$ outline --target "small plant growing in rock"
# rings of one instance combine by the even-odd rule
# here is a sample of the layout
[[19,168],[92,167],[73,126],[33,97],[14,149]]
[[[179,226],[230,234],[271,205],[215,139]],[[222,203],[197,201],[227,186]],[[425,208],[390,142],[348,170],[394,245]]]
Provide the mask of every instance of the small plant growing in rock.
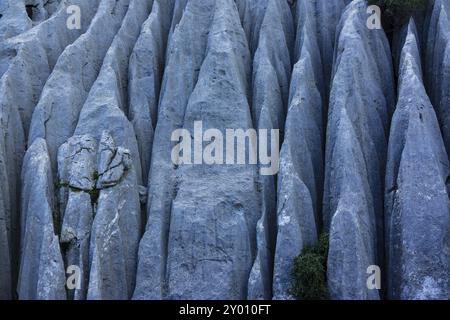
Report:
[[296,297],[303,300],[325,300],[329,298],[326,280],[326,269],[329,243],[328,234],[321,234],[318,241],[315,245],[305,247],[300,255],[295,259],[292,274],[293,283],[292,288],[292,294]]
[[406,23],[413,14],[417,12],[425,9],[429,1],[430,0],[368,0],[368,5],[376,5],[380,7],[382,11],[382,16],[381,18],[383,26],[386,32],[392,32],[402,27]]

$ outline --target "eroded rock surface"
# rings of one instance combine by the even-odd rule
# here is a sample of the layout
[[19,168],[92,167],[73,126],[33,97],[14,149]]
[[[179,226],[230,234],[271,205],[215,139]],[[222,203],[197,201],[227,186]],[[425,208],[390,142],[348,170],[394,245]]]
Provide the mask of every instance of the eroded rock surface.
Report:
[[389,127],[389,121],[395,102],[391,56],[388,42],[383,30],[370,29],[366,27],[366,1],[352,1],[346,8],[338,27],[328,118],[326,142],[323,218],[325,226],[330,235],[330,246],[328,260],[328,285],[332,299],[379,299],[379,293],[375,290],[369,290],[367,286],[367,268],[371,265],[381,265],[383,248],[383,198],[385,165]]
[[450,80],[450,2],[443,0],[435,0],[431,7],[426,26],[429,28],[425,30],[426,39],[425,44],[425,77],[427,84],[427,89],[431,100],[436,111],[442,133],[446,147],[447,153],[450,151],[450,90],[448,84]]
[[386,234],[388,278],[388,297],[394,299],[447,299],[450,285],[450,264],[449,235],[450,219],[448,189],[446,185],[450,167],[435,112],[423,85],[417,33],[414,19],[408,25],[400,60],[399,97],[393,117],[389,143],[389,155],[387,163],[386,186]]
[[21,223],[22,228],[20,268],[17,292],[19,299],[39,299],[62,300],[66,299],[65,282],[65,270],[59,243],[55,205],[53,179],[46,144],[43,139],[37,139],[29,149],[24,158],[22,177],[29,177],[24,183],[21,206],[22,210]]
[[327,1],[326,9],[323,1],[298,1],[295,13],[297,24],[297,36],[294,55],[296,62],[294,66],[291,80],[284,141],[280,156],[280,172],[278,178],[278,207],[276,249],[274,266],[273,289],[273,298],[278,299],[292,299],[291,289],[292,285],[291,274],[285,271],[292,268],[294,258],[298,256],[304,246],[312,244],[316,241],[318,231],[321,225],[321,199],[323,187],[323,171],[324,143],[327,97],[332,61],[332,50],[328,45],[327,39],[333,38],[334,30],[324,26],[318,19],[323,16],[328,16],[332,11],[334,19],[340,16],[339,11],[344,8],[344,1]]
[[[25,32],[1,42],[0,49],[0,66],[1,70],[0,89],[0,151],[2,162],[0,168],[0,176],[6,178],[0,187],[3,201],[0,211],[0,218],[5,221],[7,230],[8,244],[0,243],[0,251],[9,250],[12,267],[12,275],[4,277],[11,279],[14,287],[17,276],[19,249],[18,251],[19,228],[20,176],[22,162],[26,148],[26,139],[31,116],[46,81],[58,58],[62,51],[85,31],[98,6],[99,0],[88,1],[72,0],[66,2],[48,19]],[[66,8],[71,5],[77,5],[83,13],[81,17],[81,29],[67,29],[67,16]],[[9,290],[10,284],[5,284],[1,281],[0,288],[1,295],[11,297]]]
[[[450,299],[448,175],[449,125],[449,0],[434,0],[401,30],[369,29],[366,23],[371,14],[365,0],[0,0],[0,241],[0,299],[296,299],[291,289],[293,260],[323,232],[329,233],[327,284],[331,299]],[[248,153],[254,146],[259,152],[254,163],[248,155],[243,164],[227,163],[228,147],[240,152],[225,139],[227,129],[239,129],[250,142],[255,131],[258,144],[243,141]],[[367,268],[374,265],[381,267],[382,290],[369,289]],[[79,6],[81,28],[72,28],[77,10]],[[261,155],[273,157],[272,174]],[[279,136],[278,147],[271,143]],[[267,150],[260,144],[265,137]]]

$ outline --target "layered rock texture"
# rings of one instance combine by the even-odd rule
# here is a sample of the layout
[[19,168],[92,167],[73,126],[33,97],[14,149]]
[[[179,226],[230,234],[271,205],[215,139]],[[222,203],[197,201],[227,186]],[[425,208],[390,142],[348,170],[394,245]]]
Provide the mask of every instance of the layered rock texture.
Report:
[[393,31],[373,27],[374,16],[365,0],[0,0],[0,243],[0,299],[303,299],[292,292],[292,271],[295,258],[323,232],[329,235],[326,277],[330,299],[450,299],[450,214],[449,210],[450,92],[450,1],[430,0],[426,9],[415,13],[406,24]]

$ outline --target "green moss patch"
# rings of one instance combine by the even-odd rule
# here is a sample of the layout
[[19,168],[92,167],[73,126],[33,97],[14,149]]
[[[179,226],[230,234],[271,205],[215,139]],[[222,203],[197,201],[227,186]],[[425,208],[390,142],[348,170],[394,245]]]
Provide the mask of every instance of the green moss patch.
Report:
[[300,255],[295,259],[292,274],[293,283],[292,288],[292,294],[299,299],[306,300],[325,300],[329,298],[326,280],[326,271],[327,261],[329,242],[327,234],[323,234],[319,237],[319,241],[314,245],[305,247]]

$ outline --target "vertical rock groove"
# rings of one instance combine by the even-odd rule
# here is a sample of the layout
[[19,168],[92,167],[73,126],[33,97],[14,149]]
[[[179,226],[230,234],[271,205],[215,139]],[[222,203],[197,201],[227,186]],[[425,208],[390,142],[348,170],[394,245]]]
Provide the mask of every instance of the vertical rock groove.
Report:
[[[0,217],[0,299],[67,300],[219,299],[280,300],[308,299],[307,293],[294,292],[294,270],[307,271],[297,265],[323,234],[329,238],[325,279],[329,299],[450,299],[449,167],[450,133],[450,1],[430,0],[424,10],[416,10],[391,30],[376,27],[376,16],[366,0],[0,0]],[[369,281],[377,280],[380,270],[381,289]]]

